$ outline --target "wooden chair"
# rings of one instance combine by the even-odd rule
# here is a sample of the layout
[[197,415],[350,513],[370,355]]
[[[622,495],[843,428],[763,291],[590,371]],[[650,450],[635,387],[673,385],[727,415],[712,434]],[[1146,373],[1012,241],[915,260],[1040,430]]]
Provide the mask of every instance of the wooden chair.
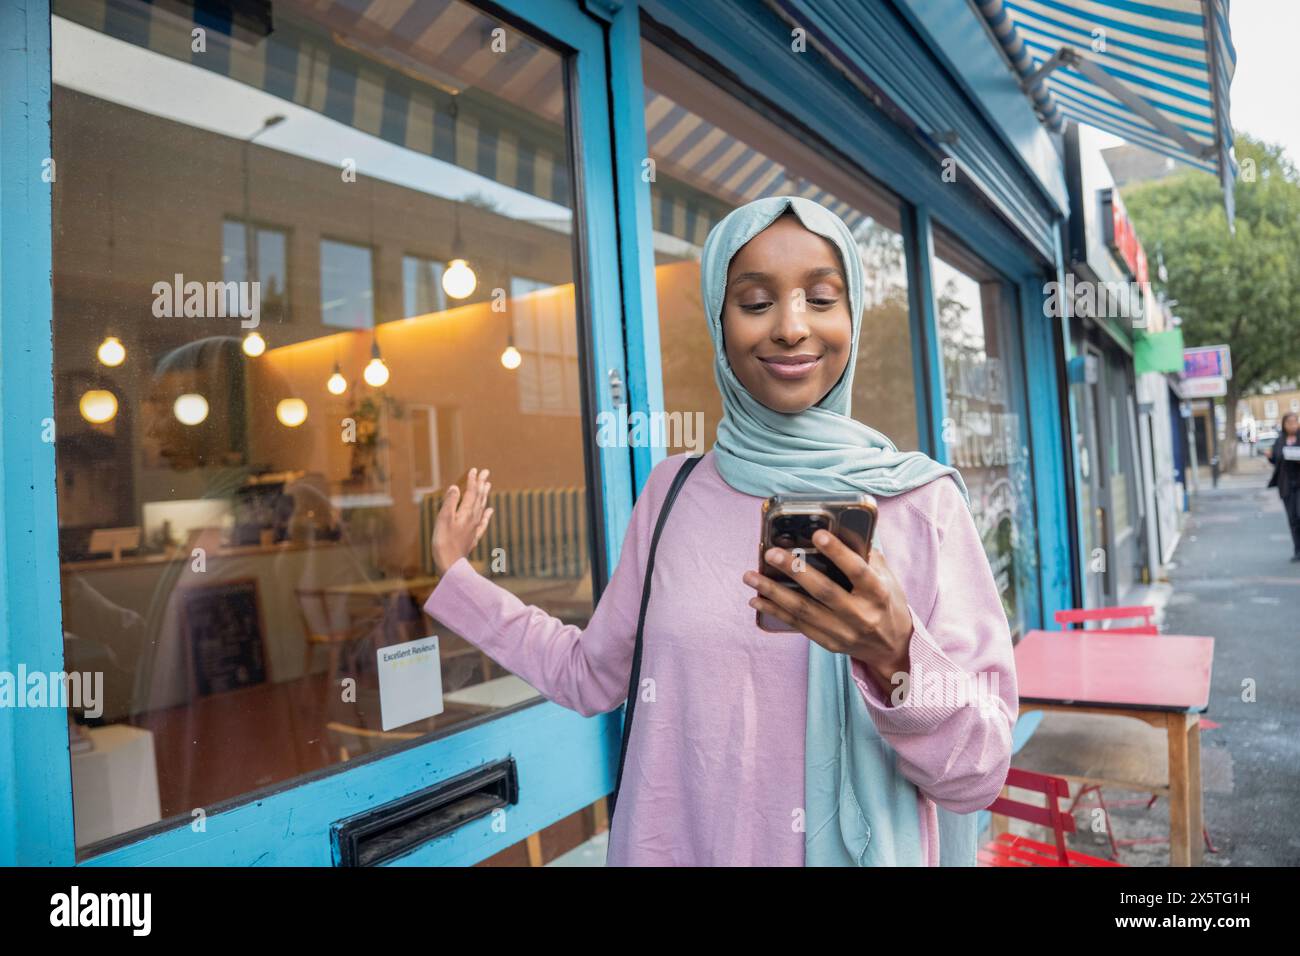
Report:
[[[1065,833],[1077,832],[1073,816],[1059,807],[1059,798],[1070,796],[1068,783],[1059,777],[1010,768],[1002,795],[988,809],[993,814],[1025,821],[1051,829],[1055,841],[1051,844],[1006,832],[998,833],[978,851],[978,865],[990,867],[1122,867],[1120,863],[1069,850],[1065,843]],[[1039,806],[1010,799],[1006,792],[1011,786],[1044,794],[1046,806]]]
[[309,677],[315,649],[325,647],[328,653],[327,683],[332,685],[339,675],[341,656],[344,651],[352,651],[358,643],[383,625],[385,610],[382,606],[324,590],[299,588],[295,592],[305,636],[303,668],[303,678]]

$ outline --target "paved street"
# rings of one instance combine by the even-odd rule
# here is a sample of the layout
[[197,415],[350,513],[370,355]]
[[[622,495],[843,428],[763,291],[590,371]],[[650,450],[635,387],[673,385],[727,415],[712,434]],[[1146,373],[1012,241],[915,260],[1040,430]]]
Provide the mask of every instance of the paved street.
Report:
[[[1205,481],[1184,530],[1169,577],[1173,589],[1166,606],[1162,629],[1165,633],[1215,636],[1216,650],[1209,718],[1221,726],[1201,732],[1205,820],[1218,853],[1206,853],[1205,866],[1300,864],[1300,837],[1291,823],[1300,811],[1300,611],[1300,564],[1290,564],[1291,542],[1277,491],[1265,488],[1269,472],[1266,460],[1241,457],[1235,474],[1223,478],[1216,490]],[[1167,837],[1167,802],[1162,798],[1149,811],[1140,803],[1112,812],[1117,838]],[[1129,865],[1168,866],[1168,842],[1121,846],[1121,861]],[[1105,840],[1087,833],[1074,845],[1100,852]],[[1142,796],[1106,789],[1106,801]],[[1254,683],[1255,702],[1243,700],[1247,683]]]

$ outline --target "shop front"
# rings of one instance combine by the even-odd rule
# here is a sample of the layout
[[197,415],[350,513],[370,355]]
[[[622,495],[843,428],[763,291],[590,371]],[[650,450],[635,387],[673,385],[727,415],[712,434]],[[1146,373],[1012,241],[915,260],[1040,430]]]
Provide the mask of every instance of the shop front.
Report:
[[[582,629],[615,565],[637,491],[663,455],[708,450],[721,413],[699,291],[700,248],[711,226],[736,205],[764,195],[801,194],[833,208],[855,232],[869,281],[851,412],[895,441],[960,467],[1015,636],[1071,605],[1076,558],[1066,494],[1065,320],[1044,315],[1047,283],[1063,275],[1058,236],[1067,194],[1051,143],[992,41],[966,50],[976,14],[942,18],[921,4],[873,5],[846,18],[794,0],[712,7],[662,2],[247,2],[222,18],[207,6],[121,0],[22,0],[0,16],[29,52],[5,50],[0,159],[0,342],[6,412],[2,599],[9,618],[0,669],[103,675],[93,706],[0,709],[0,751],[14,755],[16,774],[0,790],[0,863],[254,865],[545,863],[601,830],[617,763],[622,711],[586,719],[555,704],[420,610],[437,580],[427,543],[442,491],[475,467],[491,469],[495,520],[471,560],[521,601]],[[1133,439],[1130,384],[1106,381],[1078,399],[1108,410],[1096,464],[1120,483]],[[599,424],[621,411],[688,423],[659,444],[607,440]],[[436,675],[437,694],[404,698],[393,663],[422,656]],[[1103,485],[1110,533],[1137,523],[1142,506]]]
[[1078,468],[1077,494],[1085,607],[1123,605],[1135,585],[1147,582],[1149,490],[1153,481],[1150,457],[1140,453],[1134,362],[1134,338],[1145,333],[1155,313],[1145,254],[1097,145],[1097,132],[1073,123],[1065,133],[1066,173],[1072,200],[1068,285],[1062,294],[1071,304],[1071,338],[1075,357],[1071,364],[1070,386],[1077,417],[1073,445]]

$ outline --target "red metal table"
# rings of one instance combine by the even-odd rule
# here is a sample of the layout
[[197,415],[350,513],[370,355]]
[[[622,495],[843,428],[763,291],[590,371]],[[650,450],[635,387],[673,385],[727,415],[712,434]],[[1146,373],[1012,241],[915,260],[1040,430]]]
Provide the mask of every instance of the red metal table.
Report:
[[1132,717],[1166,729],[1168,740],[1171,832],[1169,837],[1172,866],[1200,865],[1202,858],[1202,793],[1200,763],[1200,714],[1208,708],[1214,639],[1201,636],[1108,634],[1104,631],[1028,631],[1014,649],[1021,712],[1034,709],[1115,714]]

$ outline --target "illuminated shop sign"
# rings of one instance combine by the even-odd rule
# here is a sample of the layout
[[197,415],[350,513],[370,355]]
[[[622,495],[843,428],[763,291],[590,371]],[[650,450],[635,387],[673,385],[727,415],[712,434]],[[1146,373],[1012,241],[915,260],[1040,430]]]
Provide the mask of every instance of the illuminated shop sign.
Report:
[[1101,190],[1105,242],[1127,268],[1130,275],[1144,285],[1150,281],[1146,255],[1117,190],[1112,189]]

